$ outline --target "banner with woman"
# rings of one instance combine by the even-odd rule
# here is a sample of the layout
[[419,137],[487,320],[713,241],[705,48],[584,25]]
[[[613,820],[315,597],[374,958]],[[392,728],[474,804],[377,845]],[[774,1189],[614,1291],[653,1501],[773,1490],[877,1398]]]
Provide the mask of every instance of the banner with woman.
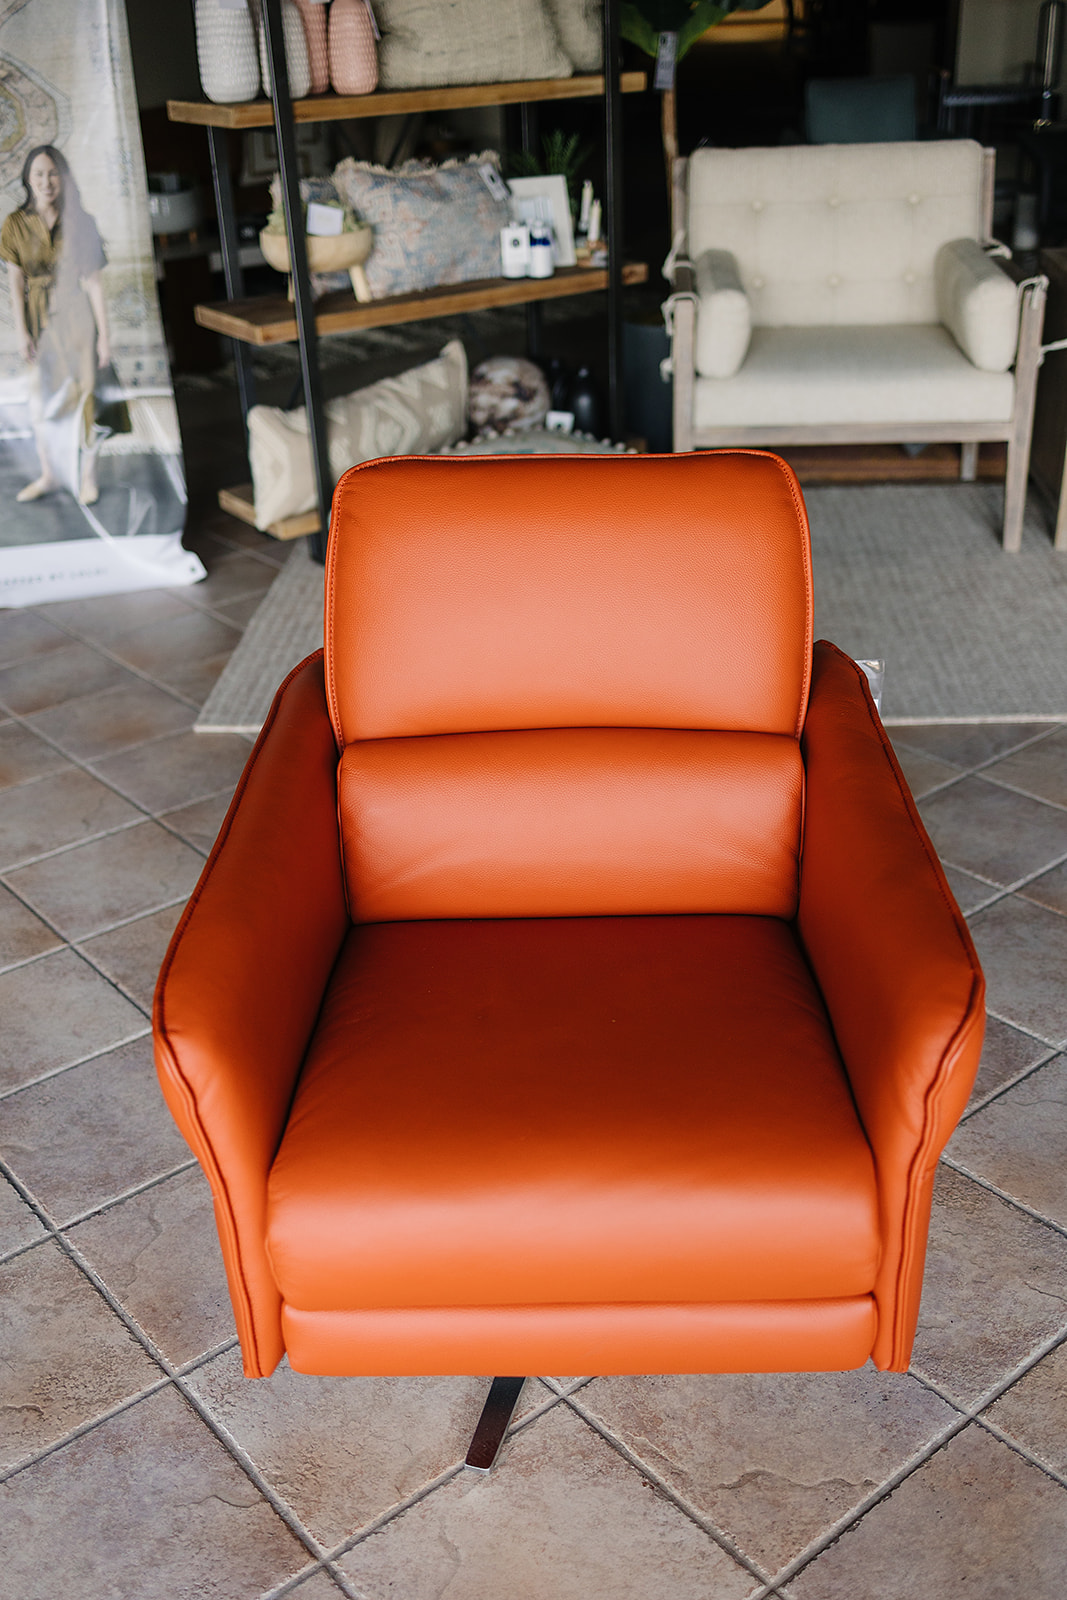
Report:
[[0,443],[0,606],[18,606],[78,596],[194,582],[204,574],[198,559],[180,547],[186,504],[181,445],[158,304],[146,181],[123,0],[0,0]]

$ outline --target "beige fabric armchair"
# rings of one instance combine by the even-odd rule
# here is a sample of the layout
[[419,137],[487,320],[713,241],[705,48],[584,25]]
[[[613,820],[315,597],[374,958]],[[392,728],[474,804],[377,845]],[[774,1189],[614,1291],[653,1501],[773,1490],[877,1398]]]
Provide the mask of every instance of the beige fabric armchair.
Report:
[[945,141],[731,150],[703,148],[674,165],[675,247],[668,267],[674,291],[664,310],[672,334],[675,451],[721,446],[943,441],[961,443],[961,478],[975,478],[979,441],[1004,440],[1009,444],[1002,542],[1012,552],[1020,546],[1047,279],[1015,280],[991,245],[993,153],[966,139]]

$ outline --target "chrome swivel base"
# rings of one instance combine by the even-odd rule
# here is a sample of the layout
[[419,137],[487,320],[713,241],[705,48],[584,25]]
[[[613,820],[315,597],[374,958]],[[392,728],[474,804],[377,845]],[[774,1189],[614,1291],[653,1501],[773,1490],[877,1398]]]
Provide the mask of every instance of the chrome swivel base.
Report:
[[525,1377],[495,1377],[471,1441],[465,1461],[466,1466],[475,1470],[487,1472],[493,1467],[514,1412],[525,1381]]

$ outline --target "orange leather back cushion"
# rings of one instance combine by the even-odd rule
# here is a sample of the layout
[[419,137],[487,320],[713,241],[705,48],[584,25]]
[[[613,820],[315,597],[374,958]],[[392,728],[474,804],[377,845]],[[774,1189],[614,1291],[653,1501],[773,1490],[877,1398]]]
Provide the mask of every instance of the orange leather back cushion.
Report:
[[788,466],[767,453],[725,452],[664,457],[402,458],[354,468],[336,489],[326,585],[326,657],[329,706],[338,741],[519,728],[608,727],[735,729],[798,736],[803,723],[810,667],[811,592],[807,529],[800,495]]
[[790,918],[796,910],[803,771],[798,741],[790,737],[748,733],[607,728],[484,733],[356,743],[343,752],[338,796],[350,909],[357,922],[459,917],[536,917],[708,912],[748,913]]

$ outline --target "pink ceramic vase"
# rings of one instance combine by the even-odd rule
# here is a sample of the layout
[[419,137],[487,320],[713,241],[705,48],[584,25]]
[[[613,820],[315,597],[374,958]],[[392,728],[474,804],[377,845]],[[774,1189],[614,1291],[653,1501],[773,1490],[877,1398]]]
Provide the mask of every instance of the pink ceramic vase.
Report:
[[306,36],[310,78],[310,94],[317,95],[326,92],[330,86],[329,55],[327,37],[327,5],[320,0],[294,0],[300,14]]
[[376,43],[370,16],[364,0],[333,0],[329,18],[329,62],[331,82],[336,93],[346,95],[372,94],[378,83],[378,67]]

